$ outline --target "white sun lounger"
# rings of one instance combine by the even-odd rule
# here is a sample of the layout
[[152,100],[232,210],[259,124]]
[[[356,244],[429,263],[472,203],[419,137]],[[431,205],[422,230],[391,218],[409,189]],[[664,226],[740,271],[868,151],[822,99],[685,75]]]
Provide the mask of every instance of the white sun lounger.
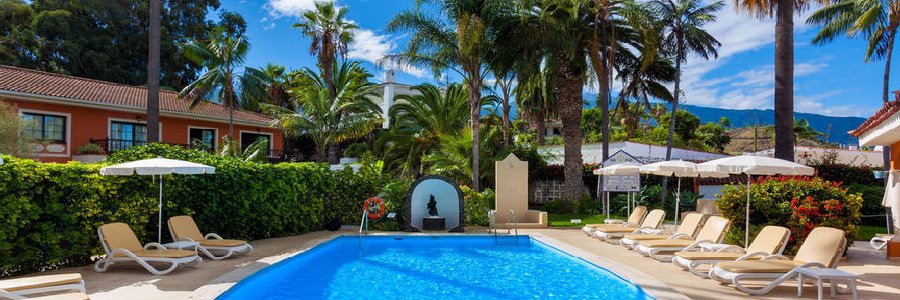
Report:
[[637,206],[631,213],[626,221],[622,222],[615,222],[620,220],[611,220],[610,219],[611,223],[598,224],[587,224],[582,227],[582,231],[588,235],[593,236],[594,231],[598,228],[621,227],[631,227],[638,226],[642,221],[647,214],[648,210],[646,206]]
[[699,213],[690,213],[686,215],[681,224],[673,234],[649,233],[646,230],[643,232],[635,234],[627,234],[620,240],[620,244],[629,249],[633,249],[636,244],[643,241],[673,239],[694,239],[703,221],[703,215]]
[[[168,274],[182,264],[189,264],[194,265],[202,261],[196,251],[169,249],[158,243],[149,243],[142,247],[132,229],[126,223],[112,223],[103,225],[98,228],[98,235],[105,251],[106,256],[95,263],[94,269],[98,272],[104,272],[113,264],[119,262],[136,262],[152,274],[159,275]],[[168,269],[160,270],[149,264],[151,262],[158,262],[171,264]]]
[[635,248],[636,251],[643,255],[648,256],[657,260],[666,262],[670,262],[673,254],[680,251],[684,252],[700,250],[700,244],[711,244],[720,243],[724,237],[726,232],[730,225],[730,220],[724,218],[719,216],[713,216],[708,218],[703,227],[695,239],[677,239],[655,240],[639,242]]
[[[715,263],[731,261],[740,261],[758,259],[773,255],[781,255],[788,242],[790,235],[790,229],[779,226],[767,226],[763,228],[746,249],[738,246],[731,245],[713,252],[675,252],[672,263],[702,277],[707,277],[709,268]],[[701,266],[708,266],[707,269],[700,269]]]
[[635,234],[644,231],[654,230],[658,229],[663,222],[666,213],[663,210],[657,209],[650,212],[641,223],[639,227],[635,226],[603,227],[596,228],[592,236],[601,240],[614,244],[615,244],[626,234]]
[[66,292],[68,293],[53,294],[36,298],[39,299],[45,298],[62,299],[88,299],[86,292],[84,282],[80,273],[67,273],[63,274],[59,274],[24,277],[0,280],[0,298],[17,299],[35,299],[29,295],[38,294],[45,294],[59,292]]
[[[736,289],[751,295],[760,295],[765,294],[786,281],[797,277],[797,268],[808,268],[812,267],[825,268],[832,268],[836,267],[837,262],[843,254],[847,241],[843,230],[827,227],[816,227],[809,235],[798,251],[797,255],[792,260],[779,254],[752,261],[746,261],[723,262],[715,264],[709,272],[709,277],[723,283],[733,283]],[[760,288],[750,288],[743,285],[742,280],[771,280],[768,284]]]
[[[170,218],[168,221],[170,232],[174,241],[189,241],[198,243],[198,250],[208,257],[214,260],[219,260],[230,257],[235,254],[244,254],[252,251],[252,246],[244,240],[238,240],[222,239],[222,237],[214,233],[209,233],[203,236],[193,219],[189,216],[176,216]],[[214,255],[213,252],[222,253],[221,256]]]
[[886,247],[887,243],[892,239],[894,235],[890,234],[876,234],[876,236],[871,239],[869,243],[872,248],[876,250],[880,250]]

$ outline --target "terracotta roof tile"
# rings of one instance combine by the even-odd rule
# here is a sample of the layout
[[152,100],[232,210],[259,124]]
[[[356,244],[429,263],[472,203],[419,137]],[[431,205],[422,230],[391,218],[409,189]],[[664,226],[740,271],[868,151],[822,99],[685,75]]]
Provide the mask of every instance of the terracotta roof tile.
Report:
[[849,132],[849,134],[855,137],[859,137],[875,127],[879,125],[891,116],[900,111],[900,101],[895,100],[886,103],[876,112],[865,121],[856,129]]
[[[124,106],[142,109],[146,108],[147,94],[146,88],[84,78],[38,71],[3,65],[0,65],[0,91],[8,91],[67,99],[95,102],[100,104]],[[228,108],[222,105],[204,101],[190,109],[190,101],[177,98],[177,93],[170,91],[160,91],[160,108],[162,116],[167,113],[188,114],[216,119],[227,122],[228,118]],[[235,110],[234,117],[236,121],[267,125],[272,119],[262,114],[241,110]]]

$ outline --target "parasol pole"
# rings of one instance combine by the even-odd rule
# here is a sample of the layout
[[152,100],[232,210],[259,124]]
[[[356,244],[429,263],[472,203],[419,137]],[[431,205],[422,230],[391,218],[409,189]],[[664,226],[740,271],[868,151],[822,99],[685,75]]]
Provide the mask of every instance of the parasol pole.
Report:
[[674,221],[675,219],[675,229],[677,232],[678,226],[679,212],[680,204],[681,188],[680,184],[681,182],[681,178],[679,175],[678,179],[676,195],[676,203]]
[[745,242],[744,244],[745,248],[748,247],[749,239],[749,229],[750,221],[749,223],[750,201],[750,187],[751,179],[750,174],[747,174],[747,199],[745,213]]
[[158,222],[158,243],[162,244],[161,243],[161,231],[162,227],[161,225],[162,221],[163,197],[163,176],[164,175],[160,174],[159,187],[159,201]]

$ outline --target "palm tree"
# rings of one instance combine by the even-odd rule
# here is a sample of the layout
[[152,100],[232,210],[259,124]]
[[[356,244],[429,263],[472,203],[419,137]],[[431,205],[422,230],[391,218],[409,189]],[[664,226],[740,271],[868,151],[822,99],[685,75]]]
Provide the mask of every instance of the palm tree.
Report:
[[250,46],[248,40],[242,35],[231,36],[225,33],[220,27],[211,31],[209,40],[205,41],[190,39],[182,45],[182,51],[188,59],[204,67],[207,71],[180,91],[179,97],[192,100],[191,107],[195,106],[202,101],[214,101],[227,105],[229,112],[229,137],[234,137],[234,109],[242,104],[243,100],[252,101],[264,98],[266,77],[265,73],[261,70],[243,65]]
[[540,36],[545,42],[546,58],[553,66],[553,78],[559,98],[560,114],[564,144],[564,175],[565,179],[563,196],[568,199],[577,199],[581,197],[583,188],[581,147],[582,143],[581,121],[583,108],[582,94],[588,68],[586,61],[587,47],[593,39],[594,28],[592,28],[592,22],[596,8],[591,0],[556,1],[550,0],[539,0],[534,3],[525,2],[528,14],[524,17],[540,25],[544,32]]
[[[889,102],[889,82],[893,48],[900,20],[900,1],[860,0],[842,0],[830,4],[816,11],[807,19],[807,23],[822,25],[823,27],[813,39],[813,43],[821,45],[832,41],[839,35],[845,35],[850,38],[860,37],[860,35],[868,41],[865,62],[869,61],[873,55],[877,58],[883,58],[885,62],[882,87],[882,99],[884,103]],[[890,149],[883,149],[883,167],[886,172],[890,169]]]
[[776,21],[775,30],[775,60],[774,64],[775,84],[774,88],[775,134],[775,157],[791,161],[795,160],[792,134],[794,102],[793,94],[794,60],[793,17],[794,13],[804,10],[813,2],[824,2],[824,0],[735,0],[735,7],[761,19],[775,17]]
[[396,104],[390,108],[389,115],[392,121],[390,129],[379,141],[383,148],[385,169],[393,171],[406,178],[416,178],[423,172],[422,158],[433,150],[439,148],[442,136],[452,135],[464,130],[469,123],[469,114],[467,93],[464,87],[458,84],[451,84],[443,90],[433,85],[424,85],[412,87],[413,93],[396,96]]
[[158,142],[160,137],[159,130],[159,97],[160,49],[160,11],[161,7],[160,0],[150,0],[149,5],[149,49],[148,53],[147,110],[147,136],[148,142]]
[[793,131],[795,143],[797,143],[803,140],[810,140],[818,142],[820,141],[819,137],[823,135],[823,133],[816,130],[810,126],[808,120],[804,119],[795,119]]
[[850,38],[862,37],[867,40],[867,49],[864,61],[868,62],[873,57],[885,59],[885,63],[883,79],[882,97],[884,102],[889,102],[889,78],[893,46],[898,27],[900,23],[900,1],[860,0],[841,0],[829,4],[816,11],[806,20],[810,24],[822,25],[822,28],[812,40],[814,44],[821,45],[833,41],[836,37],[844,35]]
[[310,54],[317,56],[319,66],[323,72],[323,76],[327,86],[329,98],[335,99],[337,92],[334,76],[334,64],[338,57],[345,59],[348,52],[348,48],[354,37],[354,32],[359,26],[343,18],[349,10],[345,7],[335,8],[333,1],[315,1],[315,10],[308,10],[302,13],[302,22],[293,24],[293,28],[298,28],[303,36],[309,37],[312,41],[309,48]]
[[449,24],[438,19],[429,17],[421,11],[420,4],[433,1],[417,0],[415,9],[402,12],[391,20],[387,28],[390,32],[406,31],[412,33],[409,43],[402,53],[386,57],[387,60],[397,63],[429,67],[437,73],[443,70],[453,70],[461,76],[466,85],[470,110],[471,130],[473,134],[471,159],[473,167],[471,182],[473,190],[480,191],[479,178],[479,121],[482,108],[480,106],[483,81],[487,71],[484,67],[487,63],[487,55],[493,47],[498,46],[494,42],[494,29],[498,23],[507,22],[512,19],[512,2],[503,0],[452,0],[434,1],[437,11],[448,20]]
[[[713,57],[718,57],[717,48],[721,46],[720,42],[703,28],[707,23],[715,21],[715,15],[725,4],[719,1],[706,5],[700,0],[653,0],[648,3],[650,8],[659,19],[658,24],[661,28],[662,37],[659,50],[670,53],[674,56],[675,70],[673,97],[670,101],[671,105],[671,117],[666,148],[666,160],[670,160],[674,141],[678,107],[682,90],[680,88],[682,64],[686,61],[688,54],[694,54],[706,59]],[[664,202],[667,189],[667,178],[663,178],[661,186],[660,200]],[[653,47],[648,47],[649,51],[654,51]]]
[[[472,170],[472,160],[468,158],[472,141],[471,131],[460,131],[453,134],[445,135],[440,138],[441,149],[434,149],[422,159],[428,166],[429,173],[446,176],[458,180],[464,180],[471,176]],[[486,163],[501,160],[510,152],[502,147],[498,147],[502,135],[496,127],[482,126],[481,130],[483,138],[480,142],[482,148],[480,161],[486,162],[480,166],[481,181],[494,181],[494,164]]]
[[279,106],[263,104],[263,109],[274,117],[273,125],[282,128],[285,135],[293,137],[308,136],[314,141],[317,154],[322,161],[328,157],[337,157],[336,148],[329,146],[353,139],[362,137],[374,130],[381,121],[381,109],[373,100],[380,96],[375,91],[375,85],[367,81],[370,76],[357,62],[343,62],[333,68],[336,91],[335,98],[331,98],[324,71],[319,73],[307,68],[301,73],[312,85],[299,87],[293,90],[295,104],[299,109],[295,111]]
[[712,57],[718,57],[717,49],[722,44],[703,28],[705,24],[715,21],[715,14],[724,6],[724,2],[718,1],[708,5],[704,5],[703,0],[659,0],[652,0],[649,4],[660,20],[663,32],[661,48],[674,55],[675,69],[675,77],[671,109],[672,115],[666,153],[666,160],[671,159],[672,148],[677,109],[680,102],[681,67],[689,54],[695,54],[705,59]]
[[546,119],[551,118],[558,117],[559,100],[553,80],[551,66],[545,65],[543,69],[518,76],[515,94],[518,111],[518,115],[529,121],[531,127],[535,129],[536,133],[536,141],[539,146],[544,145],[544,135],[546,126]]

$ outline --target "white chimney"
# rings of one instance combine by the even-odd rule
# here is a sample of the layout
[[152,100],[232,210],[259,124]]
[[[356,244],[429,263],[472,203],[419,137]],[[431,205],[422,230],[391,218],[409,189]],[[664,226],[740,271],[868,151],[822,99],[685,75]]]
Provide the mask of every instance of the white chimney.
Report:
[[390,122],[389,111],[393,104],[394,100],[395,93],[394,89],[394,85],[396,77],[396,71],[392,69],[388,69],[385,73],[384,78],[384,89],[382,110],[383,112],[383,119],[384,121],[382,127],[385,129],[389,128]]

